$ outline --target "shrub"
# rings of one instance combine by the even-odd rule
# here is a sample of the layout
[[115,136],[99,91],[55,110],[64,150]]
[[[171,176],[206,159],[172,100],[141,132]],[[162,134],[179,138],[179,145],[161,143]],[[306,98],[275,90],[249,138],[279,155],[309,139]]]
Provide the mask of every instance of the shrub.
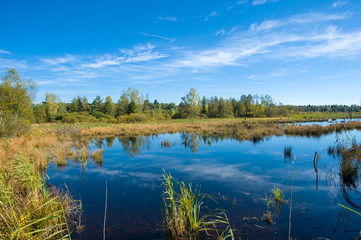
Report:
[[8,137],[19,136],[24,134],[30,130],[30,121],[23,118],[18,118],[13,115],[9,114],[3,116],[0,115],[0,137]]
[[121,116],[119,116],[116,120],[117,123],[126,123],[143,122],[151,121],[154,119],[150,116],[145,114],[135,113],[137,114],[132,114]]

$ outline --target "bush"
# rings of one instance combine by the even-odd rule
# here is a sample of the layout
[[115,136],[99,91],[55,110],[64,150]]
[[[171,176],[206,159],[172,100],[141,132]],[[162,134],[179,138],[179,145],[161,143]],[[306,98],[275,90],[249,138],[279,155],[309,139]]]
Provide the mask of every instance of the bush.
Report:
[[98,120],[93,116],[91,115],[87,112],[78,112],[76,113],[67,113],[60,115],[57,116],[56,119],[62,122],[67,123],[86,122],[95,122]]
[[100,121],[105,122],[113,121],[114,119],[114,117],[110,116],[98,111],[96,111],[91,114]]
[[30,130],[30,121],[23,118],[18,118],[10,114],[6,115],[0,116],[0,137],[8,137],[19,136],[24,134]]
[[117,123],[127,123],[142,122],[153,121],[153,118],[150,116],[145,114],[141,114],[137,113],[139,114],[132,114],[121,116],[119,116],[116,120]]

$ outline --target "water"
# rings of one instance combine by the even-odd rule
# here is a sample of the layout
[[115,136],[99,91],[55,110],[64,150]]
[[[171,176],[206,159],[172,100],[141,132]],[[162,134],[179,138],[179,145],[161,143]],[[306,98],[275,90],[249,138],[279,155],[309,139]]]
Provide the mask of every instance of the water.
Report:
[[330,119],[327,121],[321,121],[309,122],[305,122],[291,123],[288,125],[305,126],[310,126],[315,125],[324,126],[328,126],[333,124],[346,123],[347,123],[351,121],[355,121],[357,122],[361,121],[361,119],[359,118],[355,118],[351,119]]
[[[359,211],[356,207],[361,206],[358,183],[355,187],[345,187],[340,183],[339,168],[339,160],[329,155],[327,148],[334,145],[336,137],[332,134],[316,138],[279,136],[281,137],[270,137],[257,143],[199,136],[177,133],[179,134],[164,134],[152,137],[95,139],[90,145],[91,151],[101,147],[105,150],[102,167],[89,160],[83,169],[81,163],[70,162],[66,167],[58,168],[53,162],[47,170],[51,183],[57,186],[67,186],[74,197],[82,200],[84,210],[81,223],[85,225],[85,230],[81,235],[73,234],[74,239],[102,239],[105,197],[105,182],[108,182],[107,239],[166,239],[163,224],[163,205],[161,180],[162,168],[179,180],[201,185],[201,191],[210,195],[217,200],[221,208],[226,210],[233,228],[237,229],[236,234],[244,239],[288,239],[288,224],[289,204],[284,204],[279,212],[271,208],[270,210],[275,213],[275,224],[268,226],[261,218],[267,211],[265,192],[269,195],[274,186],[284,190],[286,200],[290,198],[292,159],[284,159],[284,147],[291,147],[296,158],[294,168],[292,223],[291,237],[299,239],[310,239],[318,237],[333,239],[354,239],[359,235],[361,217],[335,204],[340,203]],[[315,151],[319,154],[318,177],[315,172],[313,161]],[[361,141],[361,131],[351,131],[346,134]],[[164,140],[169,140],[170,147],[161,146]],[[217,207],[211,202],[205,202],[211,208]]]

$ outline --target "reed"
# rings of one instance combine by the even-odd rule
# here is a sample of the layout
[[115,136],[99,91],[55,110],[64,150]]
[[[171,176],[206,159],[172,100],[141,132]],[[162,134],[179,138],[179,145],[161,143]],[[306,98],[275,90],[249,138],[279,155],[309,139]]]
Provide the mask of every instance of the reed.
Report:
[[[203,205],[205,198],[213,200],[210,196],[206,195],[200,193],[200,189],[197,185],[193,190],[192,185],[186,186],[183,182],[179,182],[170,175],[165,172],[163,174],[163,183],[164,189],[163,196],[165,207],[164,209],[165,213],[165,220],[167,227],[168,234],[171,239],[195,239],[205,237],[213,237],[219,239],[234,239],[233,231],[230,226],[227,216],[223,210],[217,209],[207,214],[201,215]],[[175,185],[179,188],[179,192],[174,191]]]
[[0,239],[51,239],[70,238],[70,233],[73,226],[73,221],[79,211],[78,205],[74,200],[70,198],[69,194],[60,192],[54,188],[49,187],[36,169],[20,155],[11,160],[10,165],[5,168],[1,168],[0,177]]

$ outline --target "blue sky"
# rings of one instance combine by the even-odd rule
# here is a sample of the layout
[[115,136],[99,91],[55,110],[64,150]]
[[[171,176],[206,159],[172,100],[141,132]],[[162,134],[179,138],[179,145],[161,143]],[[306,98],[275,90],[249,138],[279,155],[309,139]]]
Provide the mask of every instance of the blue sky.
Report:
[[123,91],[131,87],[139,89],[144,95],[148,93],[150,100],[179,103],[182,97],[193,87],[201,95],[239,98],[241,94],[270,94],[276,101],[285,104],[359,104],[361,95],[361,0],[304,0],[300,1],[282,0],[242,0],[238,1],[220,0],[177,1],[161,0],[105,0],[101,1],[37,0],[0,1],[0,68],[2,72],[8,67],[17,69],[23,77],[33,79],[38,85],[37,101],[43,101],[46,92],[55,93],[66,102],[77,96],[87,96],[91,102],[96,95],[104,97],[110,95],[116,102]]

